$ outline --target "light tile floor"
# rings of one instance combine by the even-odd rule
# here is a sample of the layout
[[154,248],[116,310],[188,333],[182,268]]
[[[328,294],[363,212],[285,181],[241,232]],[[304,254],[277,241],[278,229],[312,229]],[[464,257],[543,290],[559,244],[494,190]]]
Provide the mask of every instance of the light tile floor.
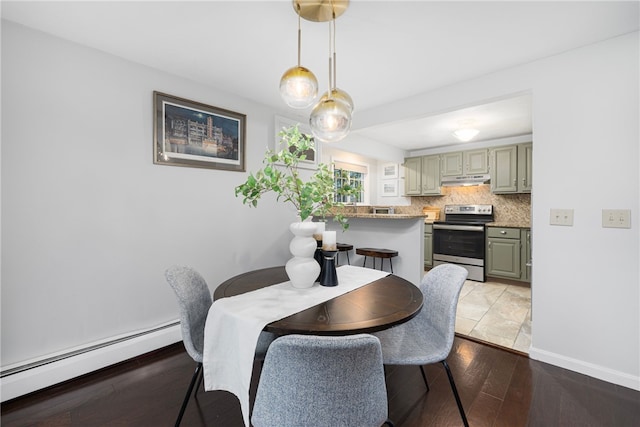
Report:
[[488,281],[484,282],[466,281],[460,294],[457,310],[455,329],[457,333],[523,352],[528,354],[531,341],[531,287],[506,284]]

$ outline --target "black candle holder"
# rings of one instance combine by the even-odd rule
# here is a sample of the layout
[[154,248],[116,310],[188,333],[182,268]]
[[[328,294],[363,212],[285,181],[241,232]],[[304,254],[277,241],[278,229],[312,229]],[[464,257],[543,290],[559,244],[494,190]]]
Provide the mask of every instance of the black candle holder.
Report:
[[338,285],[338,281],[335,262],[335,257],[338,252],[337,250],[321,250],[322,254],[323,260],[319,281],[321,286],[325,286],[330,287]]

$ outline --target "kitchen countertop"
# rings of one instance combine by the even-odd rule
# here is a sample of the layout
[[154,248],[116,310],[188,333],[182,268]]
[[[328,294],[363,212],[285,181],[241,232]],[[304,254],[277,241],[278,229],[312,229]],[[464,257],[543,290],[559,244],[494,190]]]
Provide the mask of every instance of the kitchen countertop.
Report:
[[385,219],[413,219],[424,218],[426,215],[416,214],[383,214],[361,213],[343,213],[344,218],[362,218]]
[[517,228],[531,228],[530,224],[527,222],[516,222],[512,221],[508,222],[502,221],[504,222],[492,222],[485,224],[489,227],[498,227]]

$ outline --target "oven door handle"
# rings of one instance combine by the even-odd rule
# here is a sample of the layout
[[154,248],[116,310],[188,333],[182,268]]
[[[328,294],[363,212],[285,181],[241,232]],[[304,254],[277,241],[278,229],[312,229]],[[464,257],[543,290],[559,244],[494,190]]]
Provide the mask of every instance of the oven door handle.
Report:
[[462,225],[454,225],[438,224],[434,224],[432,229],[445,230],[466,231],[483,232],[484,230],[484,226]]

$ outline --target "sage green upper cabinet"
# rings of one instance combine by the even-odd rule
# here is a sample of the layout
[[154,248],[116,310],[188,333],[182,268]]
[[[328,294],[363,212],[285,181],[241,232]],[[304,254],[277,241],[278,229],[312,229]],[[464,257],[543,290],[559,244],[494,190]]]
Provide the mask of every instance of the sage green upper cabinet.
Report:
[[434,195],[441,195],[440,184],[440,159],[438,155],[406,158],[404,163],[405,171],[405,196]]
[[423,195],[441,195],[440,176],[440,159],[438,155],[422,156],[422,170],[421,193]]
[[442,177],[452,177],[465,175],[484,174],[489,173],[488,154],[488,149],[479,149],[460,152],[456,152],[441,154],[442,168]]
[[496,194],[513,193],[530,193],[532,190],[532,143],[520,144],[493,148],[491,151],[491,191]]
[[491,152],[491,191],[494,193],[515,193],[518,191],[517,172],[517,145],[493,148]]
[[518,145],[518,174],[519,184],[518,182],[519,192],[526,193],[530,193],[532,189],[532,144],[530,143]]
[[412,158],[405,158],[404,166],[405,168],[405,195],[410,196],[414,196],[421,195],[422,175],[422,157],[414,157]]
[[486,174],[489,172],[488,151],[487,149],[479,149],[477,150],[463,151],[464,175]]
[[463,175],[463,152],[453,152],[449,153],[441,154],[442,164],[442,168],[441,172],[443,177],[458,176]]

